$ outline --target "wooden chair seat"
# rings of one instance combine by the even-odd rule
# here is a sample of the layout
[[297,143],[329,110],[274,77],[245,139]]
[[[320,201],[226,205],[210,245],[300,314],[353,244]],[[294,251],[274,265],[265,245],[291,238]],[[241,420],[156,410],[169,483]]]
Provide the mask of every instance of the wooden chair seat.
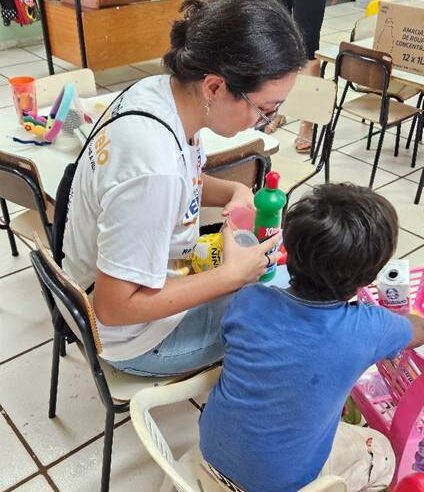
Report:
[[[45,229],[41,221],[39,212],[35,210],[27,210],[17,215],[10,221],[10,228],[15,234],[31,241],[33,241],[34,232],[36,232],[45,248],[50,248],[49,244],[49,240],[46,234]],[[46,213],[50,223],[52,223],[54,214],[54,205],[46,200]]]
[[[378,124],[380,120],[381,106],[381,96],[374,94],[367,94],[343,104],[342,109],[351,114],[365,119]],[[400,102],[391,100],[388,116],[388,126],[395,125],[409,118],[411,118],[419,112],[417,108]]]

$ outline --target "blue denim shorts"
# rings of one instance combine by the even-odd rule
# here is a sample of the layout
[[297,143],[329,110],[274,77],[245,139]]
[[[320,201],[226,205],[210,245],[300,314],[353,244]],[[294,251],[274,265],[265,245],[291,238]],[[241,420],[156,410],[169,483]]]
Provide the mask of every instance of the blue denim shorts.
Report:
[[[144,376],[168,376],[186,373],[212,364],[222,358],[224,350],[221,328],[221,319],[233,295],[228,295],[190,309],[174,330],[158,345],[153,349],[132,359],[121,361],[109,361],[110,365],[122,371],[132,374]],[[287,288],[289,277],[285,267],[278,267],[276,277],[264,285]]]

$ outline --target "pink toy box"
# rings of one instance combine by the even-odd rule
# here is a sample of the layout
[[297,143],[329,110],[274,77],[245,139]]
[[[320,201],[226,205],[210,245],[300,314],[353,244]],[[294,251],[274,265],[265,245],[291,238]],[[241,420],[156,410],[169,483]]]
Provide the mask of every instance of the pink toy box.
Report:
[[[383,433],[390,440],[396,456],[396,468],[392,483],[389,490],[393,490],[397,482],[404,476],[416,471],[424,471],[424,357],[411,348],[403,351],[394,359],[387,359],[377,363],[378,371],[365,373],[358,381],[352,391],[352,396],[370,427]],[[424,268],[415,268],[410,271],[410,287],[412,311],[424,317]],[[358,291],[358,301],[370,304],[378,304],[377,288],[373,285]]]

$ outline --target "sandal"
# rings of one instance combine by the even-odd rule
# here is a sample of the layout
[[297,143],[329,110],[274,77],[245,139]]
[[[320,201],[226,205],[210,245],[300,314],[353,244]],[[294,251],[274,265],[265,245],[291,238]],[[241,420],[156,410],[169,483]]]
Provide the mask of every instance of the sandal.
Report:
[[307,154],[311,152],[312,142],[312,125],[309,132],[309,124],[305,122],[301,122],[299,130],[299,133],[294,142],[296,152],[300,154]]
[[296,137],[295,142],[294,140],[295,145],[295,149],[297,153],[302,154],[307,154],[311,152],[312,141],[309,139],[302,137]]
[[280,128],[285,125],[287,121],[285,116],[283,115],[277,114],[273,120],[272,121],[272,122],[265,126],[263,131],[267,134],[269,134],[273,133],[279,128]]

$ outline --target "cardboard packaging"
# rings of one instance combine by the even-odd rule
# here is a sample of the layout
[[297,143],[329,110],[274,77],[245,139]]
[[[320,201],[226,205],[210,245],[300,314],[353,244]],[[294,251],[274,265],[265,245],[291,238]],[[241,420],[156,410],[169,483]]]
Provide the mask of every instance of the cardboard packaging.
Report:
[[378,16],[374,40],[374,49],[388,53],[392,56],[394,67],[409,72],[424,75],[424,0],[394,0],[392,1],[382,1]]
[[405,260],[391,259],[378,274],[376,282],[379,300],[379,304],[400,314],[408,314],[410,311],[410,279],[409,260]]

